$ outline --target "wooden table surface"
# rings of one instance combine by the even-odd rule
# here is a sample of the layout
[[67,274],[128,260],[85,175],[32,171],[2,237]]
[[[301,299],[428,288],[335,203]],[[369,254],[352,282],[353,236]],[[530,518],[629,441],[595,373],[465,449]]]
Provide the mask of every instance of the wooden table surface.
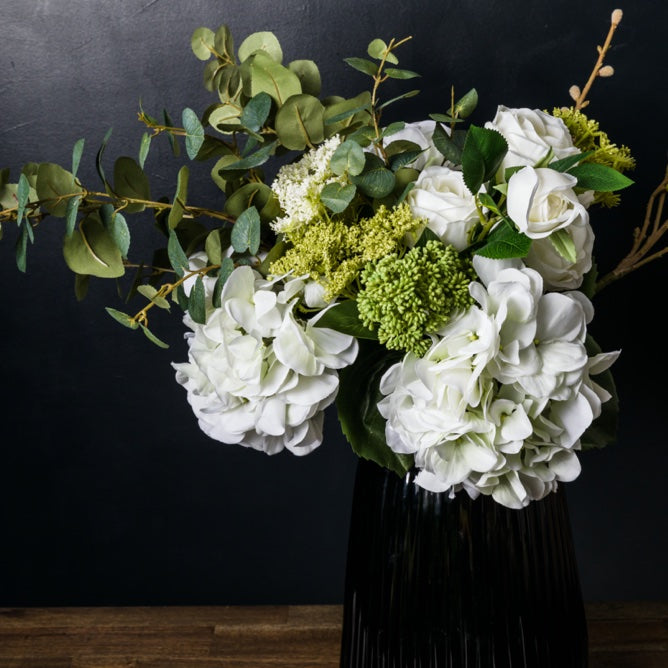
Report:
[[[0,608],[0,668],[307,668],[338,668],[342,607],[337,605],[317,606],[185,607],[12,608]],[[587,604],[590,638],[590,668],[668,668],[668,602],[608,603]]]

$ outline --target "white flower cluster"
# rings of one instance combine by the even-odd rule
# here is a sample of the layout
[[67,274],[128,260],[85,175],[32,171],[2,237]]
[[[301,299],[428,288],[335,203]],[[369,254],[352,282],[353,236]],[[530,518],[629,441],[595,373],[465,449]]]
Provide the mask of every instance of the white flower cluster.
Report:
[[340,136],[335,135],[316,148],[305,153],[297,162],[285,165],[280,168],[271,186],[285,215],[277,218],[271,224],[273,230],[277,233],[292,229],[308,223],[320,214],[322,207],[319,197],[322,189],[327,184],[337,182],[345,183],[345,178],[334,175],[329,166],[331,157],[341,142]]
[[278,283],[266,281],[250,267],[242,266],[234,270],[224,285],[221,297],[221,308],[209,309],[205,325],[196,324],[187,314],[184,321],[193,331],[186,334],[189,350],[189,362],[173,365],[177,372],[177,381],[186,388],[189,402],[203,431],[211,438],[226,443],[236,443],[272,454],[279,452],[285,448],[298,455],[308,454],[322,442],[323,410],[334,401],[338,390],[338,369],[351,364],[356,357],[358,346],[355,338],[330,329],[315,327],[312,321],[304,325],[294,314],[294,308],[303,286],[303,281],[294,278],[279,289]]
[[474,265],[483,282],[471,284],[471,293],[477,303],[439,330],[429,351],[421,359],[410,353],[386,372],[379,386],[385,397],[377,406],[385,419],[387,443],[395,452],[414,455],[419,472],[415,481],[422,487],[436,492],[465,490],[473,498],[482,493],[511,508],[520,508],[554,490],[559,481],[572,481],[581,471],[576,454],[583,432],[601,412],[601,404],[611,396],[590,377],[606,369],[616,358],[616,352],[589,358],[585,348],[586,327],[594,311],[582,292],[544,293],[541,275],[517,261],[503,261],[475,258]]
[[[580,438],[611,396],[590,378],[611,366],[618,353],[588,357],[585,347],[587,325],[594,315],[590,301],[576,289],[591,266],[594,237],[586,208],[587,198],[575,195],[576,178],[538,165],[549,156],[559,159],[578,153],[564,122],[540,111],[499,107],[494,121],[485,126],[502,133],[510,148],[496,178],[503,179],[506,167],[518,167],[507,183],[507,212],[520,231],[532,239],[532,248],[525,260],[490,260],[477,256],[473,263],[481,282],[471,283],[470,291],[477,304],[452,319],[434,338],[431,348],[421,359],[411,354],[385,372],[380,389],[385,396],[378,409],[386,420],[386,442],[397,453],[413,454],[419,471],[415,482],[429,490],[454,493],[463,488],[473,497],[483,493],[508,507],[520,508],[554,490],[558,482],[572,480],[581,472],[576,452],[580,447]],[[414,214],[428,220],[427,225],[441,240],[462,250],[470,243],[469,234],[479,219],[473,195],[466,188],[461,173],[447,166],[432,165],[423,169],[407,199]],[[563,256],[551,235],[566,234],[575,250],[575,258]]]

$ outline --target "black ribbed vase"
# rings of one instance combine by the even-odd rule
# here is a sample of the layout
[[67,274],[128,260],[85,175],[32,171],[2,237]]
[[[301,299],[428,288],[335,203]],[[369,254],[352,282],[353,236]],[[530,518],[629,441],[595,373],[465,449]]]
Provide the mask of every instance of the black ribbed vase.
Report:
[[589,662],[586,621],[563,485],[559,490],[521,510],[509,509],[484,496],[472,501],[464,492],[449,500],[448,495],[428,492],[413,483],[413,473],[403,478],[368,461],[360,459],[356,477],[351,518],[345,588],[341,668],[586,668]]

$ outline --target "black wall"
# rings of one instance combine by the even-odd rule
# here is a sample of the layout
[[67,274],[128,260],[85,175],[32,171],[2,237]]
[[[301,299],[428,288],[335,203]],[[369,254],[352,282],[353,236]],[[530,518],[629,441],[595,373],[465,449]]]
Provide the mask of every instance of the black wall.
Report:
[[[2,387],[0,449],[0,605],[330,603],[341,602],[350,499],[356,462],[331,412],[324,444],[306,459],[284,454],[273,457],[208,440],[200,432],[169,364],[186,358],[179,313],[157,319],[157,333],[172,345],[166,352],[107,318],[103,306],[124,307],[112,282],[94,281],[87,299],[79,304],[61,254],[62,221],[49,220],[38,229],[25,276],[14,267],[15,229],[7,225],[0,246],[0,364]],[[114,127],[106,156],[136,155],[142,128],[135,118],[140,97],[147,111],[158,115],[164,106],[178,119],[184,105],[201,111],[213,100],[200,84],[202,65],[190,54],[189,39],[195,27],[229,24],[238,44],[250,31],[273,30],[289,58],[314,58],[320,65],[326,92],[357,94],[367,81],[342,63],[344,56],[363,55],[371,38],[414,35],[403,51],[402,65],[422,73],[421,94],[404,105],[404,120],[417,120],[447,107],[451,84],[461,93],[475,85],[481,96],[476,123],[492,118],[497,104],[543,108],[569,104],[568,86],[585,82],[606,31],[611,10],[619,5],[605,1],[543,0],[394,2],[197,0],[186,3],[152,0],[1,0],[0,5],[0,166],[17,170],[27,160],[69,163],[72,144],[83,136],[87,144],[79,176],[97,186],[94,156],[108,127]],[[604,349],[624,350],[614,368],[622,406],[619,442],[603,451],[584,454],[582,477],[567,487],[585,598],[590,599],[668,599],[665,405],[668,368],[665,313],[668,258],[634,274],[599,295],[593,331]],[[589,111],[618,143],[630,144],[637,158],[636,185],[624,195],[622,208],[594,218],[600,266],[606,270],[625,254],[649,194],[664,173],[667,143],[665,82],[667,6],[659,1],[628,2],[608,60],[618,73],[594,85]],[[163,144],[154,148],[147,164],[155,195],[172,195],[178,167]],[[204,168],[191,183],[190,202],[221,203]],[[135,238],[135,249],[150,240],[150,222]]]

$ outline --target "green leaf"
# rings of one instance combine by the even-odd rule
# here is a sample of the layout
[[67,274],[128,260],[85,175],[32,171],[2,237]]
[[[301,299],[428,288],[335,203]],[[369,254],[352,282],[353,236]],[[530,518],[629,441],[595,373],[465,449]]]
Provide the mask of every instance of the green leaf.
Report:
[[206,324],[206,307],[205,290],[201,274],[198,275],[189,295],[189,304],[188,311],[194,322],[201,324]]
[[347,58],[344,58],[344,62],[356,70],[373,77],[378,73],[378,65],[375,63],[366,59],[355,57],[351,57]]
[[258,51],[262,51],[275,62],[281,64],[283,57],[283,53],[279,41],[272,32],[257,32],[248,36],[240,45],[238,51],[238,56],[240,63],[246,60]]
[[577,259],[577,251],[573,239],[565,230],[561,229],[554,232],[549,236],[550,241],[558,254],[570,263],[575,263]]
[[134,330],[138,328],[139,326],[138,322],[133,319],[132,317],[125,313],[117,310],[110,307],[105,307],[106,312],[113,318],[118,322],[124,326]]
[[[148,178],[140,166],[132,157],[126,156],[121,156],[116,161],[114,165],[114,191],[118,197],[122,199],[147,200],[151,199],[149,182]],[[145,210],[145,204],[140,201],[138,202],[129,202],[123,209],[129,213],[135,213]]]
[[213,127],[222,133],[227,134],[240,129],[241,125],[241,120],[242,108],[236,104],[221,104],[212,109],[207,118],[208,123]]
[[362,123],[368,123],[371,119],[370,113],[371,105],[371,95],[369,91],[365,91],[352,99],[339,99],[326,105],[324,113],[324,120],[326,128],[326,133],[328,137],[341,132],[349,128],[353,128]]
[[158,290],[154,286],[146,284],[137,286],[137,292],[160,308],[167,310],[171,309],[169,303],[164,297],[158,295]]
[[367,52],[369,56],[378,60],[385,58],[385,61],[393,64],[397,64],[398,60],[395,54],[388,50],[387,44],[381,39],[373,39],[368,45]]
[[210,29],[206,27],[198,27],[193,33],[191,37],[191,47],[194,54],[199,60],[206,61],[210,58],[214,49],[214,32]]
[[407,80],[405,79],[410,79],[420,77],[421,75],[413,71],[403,69],[391,68],[385,68],[384,72],[389,78]]
[[467,118],[476,109],[478,102],[478,94],[475,88],[472,88],[461,98],[454,104],[454,111],[457,118]]
[[385,434],[385,420],[378,411],[377,404],[383,397],[379,389],[379,381],[386,369],[401,358],[401,354],[393,354],[377,343],[361,340],[359,353],[355,363],[339,371],[340,387],[336,402],[337,410],[342,429],[353,450],[358,456],[370,460],[403,476],[412,468],[414,461],[412,456],[395,454],[386,443]]
[[167,221],[169,229],[175,229],[182,219],[186,209],[186,204],[189,179],[189,168],[184,164],[179,170],[177,177],[177,186],[175,195],[173,200],[172,207],[169,212]]
[[123,215],[119,212],[114,212],[111,218],[110,224],[107,228],[118,248],[123,258],[127,258],[129,251],[131,238],[129,228]]
[[251,206],[238,217],[232,229],[231,238],[232,246],[237,253],[242,253],[247,250],[254,256],[259,250],[260,238],[260,232],[261,226],[259,213],[255,207]]
[[271,189],[267,184],[254,182],[246,184],[235,191],[226,201],[224,207],[224,211],[232,217],[237,218],[241,216],[248,207],[254,206],[259,212],[262,221],[267,222],[271,220],[281,213],[277,198]]
[[566,172],[572,167],[588,157],[595,152],[591,151],[588,151],[581,153],[568,156],[562,159],[552,161],[548,165],[548,167],[556,171],[562,172]]
[[185,108],[182,113],[182,121],[184,129],[186,133],[185,140],[186,153],[191,160],[195,159],[204,141],[205,131],[196,113],[190,108]]
[[494,229],[487,239],[487,243],[482,247],[476,250],[475,254],[494,259],[501,259],[521,257],[526,257],[531,247],[531,239],[524,234],[517,231],[509,222],[505,221]]
[[422,247],[426,246],[428,241],[437,241],[442,243],[440,237],[432,230],[428,227],[425,227],[422,231],[419,238],[415,244],[416,247]]
[[96,169],[101,180],[107,192],[111,192],[111,189],[104,172],[102,161],[105,150],[112,133],[112,128],[109,128],[105,135],[96,155]]
[[289,245],[283,240],[278,240],[265,256],[258,268],[258,271],[265,277],[268,275],[271,265],[277,260],[284,255]]
[[593,163],[584,163],[571,168],[568,173],[576,177],[579,180],[577,186],[585,190],[593,190],[599,192],[610,192],[623,189],[633,184],[633,181],[613,168],[604,165]]
[[153,343],[159,347],[165,349],[169,348],[168,344],[167,344],[161,340],[150,331],[145,325],[140,323],[140,327],[147,338]]
[[240,117],[241,124],[246,128],[254,132],[258,132],[267,120],[271,108],[272,100],[270,96],[264,92],[260,92],[250,100],[244,107]]
[[488,194],[482,192],[478,194],[478,199],[481,205],[485,207],[494,213],[501,214],[497,204],[493,198]]
[[144,132],[141,140],[138,158],[138,162],[141,168],[144,169],[145,162],[149,152],[151,141],[151,136],[148,132]]
[[373,154],[366,153],[365,168],[361,174],[351,177],[352,184],[355,184],[362,193],[370,197],[379,199],[387,196],[393,191],[396,181],[394,173],[384,166],[383,161]]
[[411,90],[390,99],[378,106],[378,109],[381,110],[397,101],[414,97],[421,92],[417,89]]
[[21,272],[25,273],[27,266],[27,256],[28,234],[25,224],[21,229],[17,239],[15,252],[17,267]]
[[288,68],[297,75],[301,84],[302,92],[316,97],[320,95],[321,91],[321,77],[317,66],[315,62],[311,60],[296,60],[288,63]]
[[82,200],[82,196],[76,196],[68,200],[67,205],[65,218],[66,222],[66,237],[70,238],[76,226],[77,217],[79,206]]
[[[613,375],[609,368],[601,373],[592,376],[593,380],[611,395],[610,399],[602,404],[600,416],[595,419],[580,439],[582,450],[588,450],[596,448],[601,448],[613,442],[617,439],[619,416],[619,400]],[[593,356],[602,352],[600,347],[592,337],[587,335],[585,345],[589,356]]]
[[337,147],[332,156],[330,162],[330,167],[333,173],[340,176],[347,173],[353,176],[360,174],[363,170],[365,166],[365,155],[361,146],[357,143],[350,140],[346,140]]
[[79,138],[74,145],[72,155],[72,172],[73,176],[76,176],[79,167],[82,154],[85,142],[85,138]]
[[462,165],[464,182],[472,194],[477,194],[484,183],[492,178],[497,172],[508,149],[507,143],[504,137],[497,131],[472,125],[468,130],[462,153]]
[[98,218],[89,216],[81,222],[78,230],[73,231],[72,235],[64,238],[63,247],[63,255],[68,266],[74,273],[95,276],[103,278],[115,278],[123,275],[125,270],[120,252],[114,240]]
[[65,217],[67,209],[67,196],[83,192],[81,187],[75,184],[73,175],[59,165],[52,163],[41,163],[38,168],[36,184],[36,192],[39,200],[46,200],[42,205],[48,212],[57,217]]
[[251,59],[244,63],[241,69],[244,94],[251,98],[262,92],[269,94],[279,106],[283,105],[291,96],[301,94],[302,90],[300,81],[296,74],[287,68],[281,65],[263,52],[257,52]]
[[327,309],[320,318],[316,321],[314,326],[329,328],[361,339],[378,340],[377,333],[365,327],[359,317],[357,301],[348,299],[338,303],[334,306]]
[[214,286],[212,297],[212,303],[215,308],[220,308],[221,304],[221,295],[223,287],[225,283],[235,268],[234,262],[229,258],[224,258],[221,263],[218,277]]
[[[174,156],[177,157],[180,155],[180,151],[179,144],[174,134],[170,130],[167,134],[168,139]],[[163,113],[164,125],[168,127],[173,127],[173,123],[169,114],[166,109],[163,109]]]
[[458,146],[454,140],[450,137],[444,127],[437,121],[432,137],[432,141],[437,149],[446,159],[455,164],[461,164],[462,156],[462,148]]
[[229,28],[226,24],[222,24],[216,31],[214,39],[214,46],[216,53],[221,55],[225,54],[230,60],[234,60],[234,44],[233,37]]
[[182,277],[189,267],[189,261],[179,241],[176,232],[170,229],[169,233],[168,246],[167,248],[169,260],[172,267],[178,276]]
[[278,141],[273,141],[272,143],[266,144],[256,152],[247,157],[231,163],[220,168],[219,171],[223,173],[239,171],[245,171],[259,166],[265,163],[275,151],[277,146]]
[[30,194],[30,185],[27,176],[23,173],[21,173],[17,186],[17,210],[16,219],[17,225],[20,225],[23,219]]
[[316,97],[305,94],[298,94],[290,97],[277,112],[275,122],[275,127],[280,143],[287,148],[293,150],[301,150],[321,143],[324,138],[324,108],[322,104]]
[[324,186],[320,194],[320,199],[327,208],[334,213],[340,213],[346,209],[355,196],[356,192],[356,186],[351,184],[344,185],[337,183],[331,183]]
[[75,294],[75,298],[79,301],[83,301],[88,293],[88,289],[90,284],[90,276],[86,275],[79,274],[75,274],[74,289]]

